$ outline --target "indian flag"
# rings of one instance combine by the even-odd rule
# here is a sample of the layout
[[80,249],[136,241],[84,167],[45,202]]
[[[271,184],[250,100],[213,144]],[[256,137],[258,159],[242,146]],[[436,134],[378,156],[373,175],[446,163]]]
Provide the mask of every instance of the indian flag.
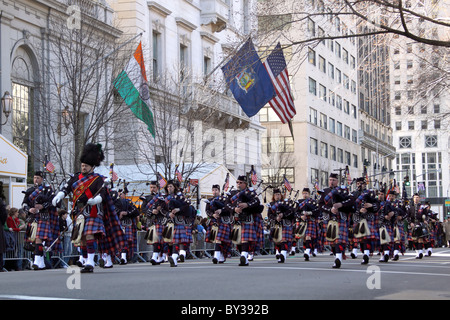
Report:
[[114,85],[120,95],[136,117],[145,123],[150,133],[155,137],[155,133],[153,115],[151,109],[150,94],[148,82],[146,75],[141,41],[125,69],[117,76],[114,82]]

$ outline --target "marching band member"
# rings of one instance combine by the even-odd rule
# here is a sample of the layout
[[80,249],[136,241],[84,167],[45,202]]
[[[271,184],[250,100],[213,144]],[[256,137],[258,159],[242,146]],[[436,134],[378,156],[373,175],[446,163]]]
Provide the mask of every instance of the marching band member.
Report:
[[[98,166],[104,159],[104,155],[100,145],[92,143],[88,143],[84,148],[80,158],[81,164],[81,171],[71,177],[60,192],[53,199],[53,205],[57,206],[67,194],[73,193],[73,206],[77,221],[74,228],[72,238],[79,236],[79,245],[83,256],[86,260],[84,267],[81,270],[82,273],[90,273],[94,271],[95,241],[100,240],[104,249],[113,249],[120,250],[123,244],[122,241],[123,234],[117,228],[117,221],[114,220],[115,215],[113,202],[110,196],[109,191],[104,185],[105,177],[94,172],[94,168]],[[105,223],[108,224],[108,230],[112,229],[114,233],[107,232],[105,228]]]
[[387,197],[383,188],[378,191],[378,199],[380,202],[380,207],[378,213],[379,230],[380,252],[382,253],[379,262],[388,262],[393,241],[394,238],[393,225],[397,217],[397,211],[392,201],[392,196],[389,196],[390,190]]
[[268,216],[269,220],[272,225],[271,232],[272,241],[274,242],[276,251],[276,258],[278,259],[278,263],[284,263],[287,257],[288,245],[292,240],[293,236],[293,221],[294,215],[291,208],[286,202],[282,200],[282,197],[280,189],[274,189],[273,194],[273,200],[270,204],[267,217]]
[[297,209],[296,214],[300,221],[298,232],[299,236],[303,238],[304,256],[305,261],[309,261],[311,254],[312,249],[315,256],[317,252],[317,248],[316,244],[318,232],[319,232],[317,220],[320,213],[317,202],[311,198],[311,192],[309,188],[304,188],[302,191],[302,196],[303,200],[300,201]]
[[127,240],[126,245],[122,249],[120,261],[121,264],[127,264],[128,260],[132,258],[137,249],[137,230],[136,219],[139,214],[137,207],[130,201],[132,200],[126,198],[127,191],[126,186],[123,191],[119,193],[118,199],[114,202],[116,213],[119,217],[122,229]]
[[[34,186],[26,190],[22,205],[22,206],[30,215],[32,220],[37,223],[36,227],[34,259],[32,267],[35,270],[41,270],[45,269],[44,254],[44,244],[48,245],[59,237],[59,232],[60,234],[58,215],[56,207],[52,205],[53,191],[51,187],[45,184],[44,179],[43,172],[39,171],[36,171],[33,178]],[[61,244],[58,240],[58,246]]]
[[368,264],[369,260],[369,256],[373,253],[375,244],[379,238],[377,220],[377,213],[379,209],[379,204],[374,191],[367,189],[366,179],[363,177],[359,177],[356,181],[357,190],[352,195],[355,207],[355,211],[353,215],[354,228],[353,229],[353,236],[357,239],[356,241],[360,243],[360,249],[363,254],[363,260],[360,264]]
[[324,189],[319,202],[319,206],[324,221],[327,221],[327,226],[326,237],[333,249],[336,258],[332,267],[335,268],[340,268],[348,239],[348,220],[349,210],[353,204],[350,197],[348,196],[347,192],[338,186],[338,178],[337,174],[331,173],[329,177],[329,187]]
[[210,220],[207,230],[206,237],[206,241],[215,244],[214,255],[212,261],[215,264],[220,263],[224,263],[231,248],[231,242],[230,238],[231,228],[231,215],[229,211],[227,211],[225,207],[226,197],[220,193],[220,185],[213,185],[212,188],[213,197],[209,199],[206,205],[206,213]]
[[146,197],[142,205],[143,211],[147,217],[147,224],[148,230],[145,237],[148,244],[153,246],[152,258],[150,260],[151,265],[158,265],[164,261],[163,252],[163,248],[164,242],[162,236],[164,225],[166,218],[161,210],[161,206],[155,204],[158,203],[158,199],[161,195],[158,189],[157,181],[150,181],[150,195]]
[[428,230],[426,225],[427,221],[428,210],[426,206],[422,205],[420,202],[420,197],[418,193],[413,194],[413,203],[407,206],[408,220],[410,227],[412,239],[416,249],[416,259],[422,259],[423,257],[424,240],[428,235]]
[[396,199],[397,193],[393,190],[389,190],[387,196],[387,200],[390,201],[395,210],[395,214],[393,222],[393,237],[394,241],[393,250],[393,261],[397,261],[399,258],[399,253],[404,253],[405,249],[405,239],[404,220],[407,214],[403,205],[402,202]]
[[240,253],[240,262],[239,266],[249,266],[249,257],[250,243],[257,241],[257,233],[256,226],[253,219],[253,213],[257,212],[261,213],[263,209],[257,196],[253,188],[248,188],[247,176],[239,176],[236,182],[238,190],[234,191],[230,196],[226,204],[227,208],[234,214],[234,223],[231,235],[232,242],[238,245],[237,246]]

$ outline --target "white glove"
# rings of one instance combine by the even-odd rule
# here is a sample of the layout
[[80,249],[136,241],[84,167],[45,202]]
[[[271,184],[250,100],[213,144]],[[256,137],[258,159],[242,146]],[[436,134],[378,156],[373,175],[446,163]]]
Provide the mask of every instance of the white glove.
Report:
[[61,191],[57,193],[57,195],[53,198],[52,203],[53,206],[57,206],[59,202],[61,202],[63,198],[64,200],[65,194],[65,193]]
[[91,206],[99,204],[102,202],[102,197],[99,195],[95,196],[97,197],[91,198],[87,201],[87,204]]

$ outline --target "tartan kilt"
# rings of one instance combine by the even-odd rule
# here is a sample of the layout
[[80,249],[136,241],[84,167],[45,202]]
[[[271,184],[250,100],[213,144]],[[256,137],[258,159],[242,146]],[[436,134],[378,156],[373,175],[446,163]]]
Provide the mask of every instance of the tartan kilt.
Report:
[[36,216],[37,220],[37,225],[36,238],[49,241],[51,242],[57,239],[59,235],[60,230],[59,229],[59,224],[58,215],[56,210],[49,210],[49,217],[46,221],[41,219],[39,214]]
[[339,219],[335,220],[338,222],[339,230],[339,237],[335,240],[332,242],[326,240],[326,235],[328,222],[327,221],[326,226],[324,222],[324,233],[325,241],[324,239],[325,244],[331,245],[340,243],[343,244],[347,244],[349,241],[349,222],[348,220],[344,220],[339,218]]
[[[253,216],[256,232],[256,245],[261,247],[262,249],[264,246],[264,224],[263,219],[261,214],[260,214],[253,215]],[[291,228],[291,235],[292,233],[292,226]]]
[[322,224],[321,233],[322,245],[325,246],[332,244],[327,240],[326,237],[328,222],[327,220],[323,220]]
[[176,244],[185,243],[191,243],[192,241],[192,235],[191,228],[185,226],[181,224],[174,224],[174,228],[173,233],[174,233],[172,243]]
[[231,226],[230,224],[220,223],[218,227],[218,231],[216,237],[216,241],[225,242],[230,242]]
[[400,242],[404,242],[405,241],[405,237],[406,233],[405,232],[403,223],[401,223],[397,224],[397,225],[399,233]]
[[317,236],[317,226],[316,221],[311,219],[307,219],[307,227],[305,233],[305,238],[308,237],[312,238],[311,239],[311,240],[316,238]]
[[[362,240],[368,240],[375,241],[380,239],[380,235],[379,230],[378,223],[375,219],[373,220],[366,220],[370,231],[370,235],[362,237],[358,239],[354,238],[359,242]],[[386,226],[390,236],[392,237],[392,226],[391,228],[389,224],[389,228],[388,226]]]
[[98,216],[96,217],[85,217],[85,223],[83,231],[83,235],[96,235],[97,237],[101,237],[105,236],[106,233],[102,218]]
[[98,242],[101,253],[108,253],[112,255],[119,253],[126,244],[127,243],[126,238],[122,229],[118,215],[115,213],[115,209],[113,201],[108,193],[107,202],[103,202],[103,223],[105,232],[104,233],[105,236],[101,237]]
[[247,223],[249,224],[243,223],[241,225],[241,242],[256,242],[257,240],[257,232],[256,227],[254,222],[252,223]]
[[159,240],[155,243],[163,244],[164,242],[162,236],[161,236],[163,231],[164,225],[156,223],[154,223],[156,234]]
[[126,246],[129,251],[129,254],[132,256],[135,251],[136,253],[137,247],[137,228],[135,222],[133,221],[132,225],[126,226],[121,226],[124,231],[125,238],[127,239],[127,244]]
[[287,226],[283,225],[282,228],[282,241],[280,242],[291,242],[293,239],[293,225]]

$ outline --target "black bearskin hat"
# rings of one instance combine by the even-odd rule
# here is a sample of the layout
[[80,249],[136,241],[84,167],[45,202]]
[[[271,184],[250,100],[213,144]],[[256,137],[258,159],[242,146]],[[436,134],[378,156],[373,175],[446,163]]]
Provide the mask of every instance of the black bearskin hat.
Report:
[[91,166],[99,166],[101,162],[105,159],[104,153],[103,153],[101,144],[87,143],[89,144],[86,144],[80,157],[80,161]]

